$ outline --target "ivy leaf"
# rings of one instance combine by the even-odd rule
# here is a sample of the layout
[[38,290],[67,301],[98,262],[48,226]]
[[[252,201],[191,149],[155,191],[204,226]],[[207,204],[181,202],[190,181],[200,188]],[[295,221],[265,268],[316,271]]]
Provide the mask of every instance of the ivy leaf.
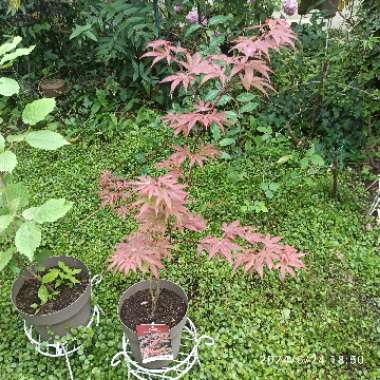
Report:
[[41,281],[43,285],[44,284],[45,284],[53,282],[58,276],[59,274],[59,270],[56,268],[54,268],[50,270],[42,277]]
[[46,150],[56,150],[61,147],[70,143],[62,136],[58,133],[47,130],[42,130],[40,131],[36,131],[30,132],[25,135],[25,139],[27,143],[31,146],[35,148]]
[[23,217],[28,220],[32,220],[36,222],[41,224],[43,223],[54,222],[63,217],[72,207],[73,203],[62,198],[60,199],[51,199],[46,202],[42,205],[38,207],[33,207],[28,209],[23,212]]
[[0,77],[0,95],[6,96],[8,97],[19,93],[20,88],[19,85],[16,80],[9,78],[4,77]]
[[15,251],[14,248],[10,248],[5,251],[0,252],[0,271],[1,271],[8,265],[12,258]]
[[41,285],[39,288],[38,293],[38,297],[40,300],[42,305],[46,304],[49,299],[49,293],[47,287],[45,285]]
[[7,150],[2,153],[0,153],[0,172],[7,172],[11,173],[13,171],[17,164],[17,160],[16,155],[12,152],[8,150]]
[[14,216],[10,214],[5,214],[7,215],[1,215],[0,218],[0,233],[4,232],[8,227],[13,220],[14,218]]
[[23,255],[27,257],[31,261],[33,261],[34,257],[35,250],[38,248],[41,243],[41,231],[38,225],[33,222],[29,221],[23,223],[19,228],[16,233],[15,239],[15,243],[18,251]]
[[34,101],[26,105],[23,111],[22,116],[23,123],[33,126],[39,122],[45,119],[47,115],[48,115],[55,109],[56,103],[54,98],[43,98]]

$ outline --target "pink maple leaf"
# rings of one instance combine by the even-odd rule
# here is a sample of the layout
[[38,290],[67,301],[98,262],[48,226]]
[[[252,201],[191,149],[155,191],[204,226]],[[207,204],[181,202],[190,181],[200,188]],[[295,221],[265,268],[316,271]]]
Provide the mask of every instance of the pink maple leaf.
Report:
[[171,94],[175,91],[176,87],[182,84],[185,90],[186,91],[187,91],[189,86],[191,83],[195,78],[194,76],[189,74],[190,73],[182,72],[178,72],[178,73],[165,77],[164,79],[160,81],[160,83],[164,83],[171,82],[171,88],[170,92]]
[[304,253],[297,252],[297,250],[291,246],[285,245],[282,252],[279,256],[279,262],[275,264],[274,269],[279,269],[280,271],[279,276],[281,281],[284,281],[285,277],[287,273],[293,277],[295,276],[294,269],[304,269],[305,267],[304,263],[299,259],[305,255]]
[[188,136],[190,132],[194,127],[195,125],[199,124],[207,130],[213,122],[224,133],[224,125],[230,124],[225,112],[219,112],[213,107],[210,104],[201,102],[195,105],[196,112],[182,113],[170,113],[163,117],[162,116],[162,120],[167,123],[170,128],[174,129],[174,134],[177,135],[182,133],[186,136]]
[[159,269],[164,269],[164,266],[161,261],[164,257],[168,257],[170,246],[169,242],[164,238],[157,240],[152,240],[149,235],[139,231],[125,238],[126,242],[120,243],[116,245],[116,250],[111,258],[111,262],[109,266],[109,270],[116,269],[128,275],[130,271],[135,271],[150,272],[154,277],[159,278]]
[[144,53],[141,57],[142,58],[150,57],[154,58],[152,62],[151,67],[152,67],[160,61],[165,59],[170,66],[172,61],[177,61],[175,54],[181,53],[183,54],[187,54],[187,49],[182,48],[173,46],[171,42],[166,40],[156,40],[151,42],[146,47],[151,48],[154,50]]
[[218,254],[226,259],[228,262],[233,263],[233,253],[242,250],[241,246],[225,238],[218,239],[217,237],[210,236],[201,240],[198,245],[198,252],[207,251],[210,259],[214,258]]

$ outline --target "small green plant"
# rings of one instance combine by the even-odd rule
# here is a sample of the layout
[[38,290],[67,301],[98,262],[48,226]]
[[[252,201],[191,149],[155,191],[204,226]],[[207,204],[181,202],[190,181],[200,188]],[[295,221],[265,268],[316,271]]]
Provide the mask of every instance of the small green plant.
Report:
[[[24,258],[29,263],[34,262],[36,250],[40,245],[42,240],[41,225],[54,222],[63,217],[72,208],[72,203],[62,199],[50,199],[41,205],[36,207],[25,208],[29,205],[29,194],[27,188],[21,183],[16,181],[12,174],[18,163],[17,157],[13,150],[14,144],[24,142],[32,147],[44,150],[53,151],[65,145],[69,144],[62,135],[56,132],[42,129],[35,131],[30,128],[40,123],[54,110],[56,104],[54,98],[41,98],[26,105],[22,113],[22,123],[28,127],[23,133],[5,135],[7,129],[2,126],[0,132],[0,239],[1,243],[0,260],[0,272],[9,265],[13,270],[18,272],[20,267],[25,267]],[[0,46],[0,69],[9,68],[16,58],[30,54],[35,47],[17,48],[22,39],[21,37],[16,37]],[[0,77],[0,95],[8,97],[18,94],[20,89],[19,84],[14,79],[6,77]]]
[[[38,313],[43,305],[50,301],[57,299],[60,293],[59,288],[65,286],[72,288],[81,281],[76,277],[81,273],[81,269],[77,268],[71,268],[62,261],[58,261],[58,266],[48,269],[47,271],[42,267],[36,274],[37,279],[39,280],[41,284],[38,290],[38,297],[40,301],[39,304],[34,303],[30,306],[35,309],[35,313]],[[45,272],[43,275],[38,272]]]

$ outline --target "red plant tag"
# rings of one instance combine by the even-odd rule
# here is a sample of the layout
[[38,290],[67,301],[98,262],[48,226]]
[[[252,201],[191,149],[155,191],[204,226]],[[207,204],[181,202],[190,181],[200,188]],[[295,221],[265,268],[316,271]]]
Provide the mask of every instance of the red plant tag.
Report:
[[142,356],[142,361],[144,364],[160,360],[173,360],[172,348],[171,346],[170,329],[168,325],[162,324],[141,324],[136,326],[136,332],[138,339],[140,347],[140,351]]

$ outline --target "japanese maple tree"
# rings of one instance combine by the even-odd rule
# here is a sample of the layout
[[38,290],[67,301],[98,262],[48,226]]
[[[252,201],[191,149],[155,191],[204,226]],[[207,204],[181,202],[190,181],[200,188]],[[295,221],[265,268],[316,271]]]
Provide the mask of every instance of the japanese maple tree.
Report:
[[[111,206],[119,216],[125,217],[132,213],[138,225],[137,231],[126,237],[118,244],[112,256],[109,268],[121,271],[127,275],[131,271],[141,271],[149,274],[151,283],[159,278],[160,270],[165,269],[164,260],[169,259],[172,246],[173,230],[177,231],[176,238],[186,229],[196,232],[203,232],[208,226],[201,215],[190,212],[188,208],[188,189],[192,169],[196,166],[202,168],[206,161],[218,157],[219,151],[213,145],[201,143],[201,133],[207,131],[214,125],[223,133],[230,124],[227,111],[220,109],[218,102],[223,94],[230,88],[242,87],[247,91],[254,89],[266,95],[272,88],[270,78],[270,51],[277,51],[283,47],[294,47],[296,36],[284,20],[267,20],[264,24],[252,28],[256,33],[250,37],[246,36],[236,39],[229,55],[219,54],[204,56],[198,52],[192,52],[165,40],[156,40],[148,44],[148,50],[141,58],[153,58],[152,67],[160,63],[164,63],[173,69],[173,73],[162,79],[161,83],[170,85],[171,95],[182,87],[184,91],[192,90],[194,102],[192,109],[185,112],[169,112],[162,119],[166,125],[174,131],[174,135],[182,135],[187,139],[195,135],[191,150],[188,146],[173,146],[174,152],[166,159],[155,164],[156,168],[167,172],[157,177],[143,176],[131,181],[114,176],[109,172],[104,172],[100,180],[100,196],[102,206]],[[304,268],[301,258],[304,254],[289,246],[280,243],[281,238],[257,233],[251,227],[241,226],[239,221],[221,225],[223,233],[221,237],[209,236],[203,238],[198,245],[198,252],[206,251],[211,259],[221,257],[225,259],[236,269],[240,267],[247,272],[257,272],[262,278],[265,266],[268,270],[279,270],[281,282],[285,279],[286,274],[295,275],[295,270]],[[202,96],[202,87],[216,85],[218,92],[213,101],[205,101]],[[153,304],[154,306],[159,293],[154,294],[152,285],[151,288]],[[186,163],[190,174],[186,177],[183,167]]]

